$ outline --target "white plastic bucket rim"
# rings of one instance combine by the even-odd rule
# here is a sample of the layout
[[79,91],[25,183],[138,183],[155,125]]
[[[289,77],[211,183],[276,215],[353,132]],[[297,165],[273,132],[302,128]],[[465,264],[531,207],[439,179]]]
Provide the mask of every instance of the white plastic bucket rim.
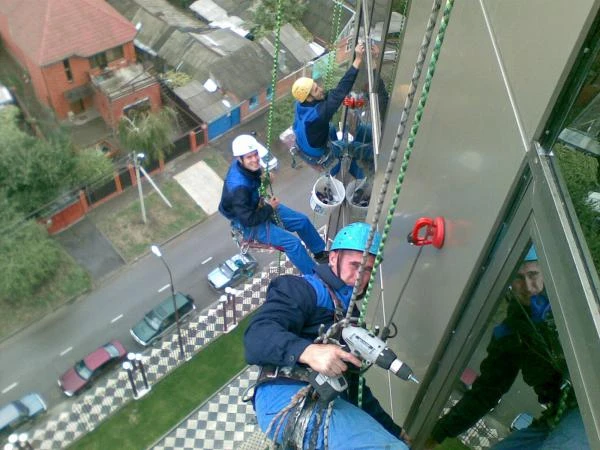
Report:
[[[322,215],[333,211],[339,207],[344,200],[345,196],[345,189],[342,182],[328,175],[323,175],[317,179],[313,187],[310,202],[311,209],[317,214]],[[325,204],[317,197],[316,193],[323,190],[326,187],[330,187],[333,197],[333,203]]]

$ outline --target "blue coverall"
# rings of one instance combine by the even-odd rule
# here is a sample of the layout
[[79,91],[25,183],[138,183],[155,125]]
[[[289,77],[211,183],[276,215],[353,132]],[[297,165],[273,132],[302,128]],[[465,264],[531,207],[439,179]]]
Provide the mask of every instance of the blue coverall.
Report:
[[[347,285],[333,273],[327,265],[316,265],[314,275],[296,276],[281,276],[272,281],[268,289],[266,301],[253,318],[244,336],[246,361],[250,364],[284,366],[295,366],[305,348],[318,336],[319,325],[331,326],[334,319],[334,304],[325,283],[336,293],[344,308],[348,308],[352,287]],[[328,436],[329,449],[398,449],[405,450],[409,448],[398,438],[402,430],[382,408],[366,385],[363,394],[363,410],[349,402],[356,399],[355,395],[335,399]],[[276,379],[257,386],[254,399],[258,422],[262,430],[266,431],[272,419],[279,411],[290,403],[291,398],[306,382]],[[323,420],[318,431],[317,449],[323,449]],[[350,391],[356,390],[356,379],[348,377]],[[281,442],[283,432],[276,439]],[[269,437],[273,438],[274,426]],[[310,421],[309,429],[315,425]]]
[[282,204],[277,207],[278,216],[282,223],[283,229],[274,223],[274,209],[268,204],[260,201],[259,188],[261,184],[261,170],[251,171],[244,168],[238,160],[233,160],[225,179],[221,199],[219,206],[219,211],[236,226],[240,227],[246,239],[254,239],[260,242],[278,247],[282,247],[292,263],[304,274],[312,273],[315,262],[308,254],[301,241],[292,232],[296,232],[305,243],[313,254],[321,253],[325,248],[325,243],[309,220],[307,216],[289,208]]

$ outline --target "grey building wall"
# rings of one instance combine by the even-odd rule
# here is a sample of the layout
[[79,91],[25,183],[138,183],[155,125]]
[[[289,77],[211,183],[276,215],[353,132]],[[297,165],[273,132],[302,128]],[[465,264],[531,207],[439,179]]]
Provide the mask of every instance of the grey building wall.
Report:
[[[543,126],[597,6],[597,2],[585,0],[570,4],[560,1],[456,1],[422,121],[386,247],[383,269],[384,302],[371,300],[368,318],[378,323],[390,312],[404,283],[418,250],[406,244],[406,237],[419,217],[445,216],[447,231],[444,249],[424,248],[394,318],[399,334],[388,343],[415,371],[421,379],[425,376],[441,344],[446,341],[468,290],[477,279],[483,253],[489,249],[492,236],[502,218],[501,214],[532,148],[532,142],[543,130]],[[430,2],[412,1],[405,39],[382,139],[382,153],[378,167],[384,167],[393,144],[404,101],[403,93],[410,80],[431,7]],[[367,381],[400,423],[408,416],[419,388],[413,384],[390,378],[382,370],[374,369],[368,372]],[[374,192],[378,192],[382,181],[380,169]],[[407,129],[399,149],[406,148]]]

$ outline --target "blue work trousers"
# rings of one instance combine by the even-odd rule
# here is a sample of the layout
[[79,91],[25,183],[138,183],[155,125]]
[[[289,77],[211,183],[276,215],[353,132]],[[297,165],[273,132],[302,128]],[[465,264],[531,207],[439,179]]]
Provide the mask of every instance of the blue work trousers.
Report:
[[[328,438],[328,450],[408,450],[408,445],[388,432],[373,418],[369,414],[345,400],[340,398],[335,400],[329,425]],[[290,403],[291,398],[307,383],[298,382],[289,384],[265,384],[258,387],[255,394],[255,410],[260,428],[266,432],[275,415]],[[319,426],[316,449],[324,449],[324,418],[323,416]],[[315,416],[314,413],[308,425],[303,448],[306,448],[311,432],[314,428]],[[284,418],[277,441],[281,443],[288,416]],[[277,428],[277,422],[271,428],[269,438],[273,439],[274,433]]]
[[[309,256],[301,241],[302,240],[313,254],[319,253],[325,249],[325,243],[307,216],[281,204],[277,208],[278,215],[282,223],[283,228],[271,222],[264,223],[251,227],[243,227],[243,230],[245,239],[254,239],[262,243],[278,247],[282,247],[290,260],[298,269],[302,274],[311,274],[315,265],[315,261]],[[300,239],[292,233],[297,233]]]
[[520,450],[524,449],[531,450],[590,450],[581,415],[578,409],[574,409],[566,413],[555,428],[551,430],[544,427],[531,426],[525,429],[512,432],[510,435],[492,447],[493,450]]

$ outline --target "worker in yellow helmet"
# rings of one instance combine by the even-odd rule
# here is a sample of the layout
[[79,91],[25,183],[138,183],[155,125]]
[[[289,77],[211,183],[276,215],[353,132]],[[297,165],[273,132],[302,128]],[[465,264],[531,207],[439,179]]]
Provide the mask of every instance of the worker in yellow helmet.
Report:
[[328,140],[337,140],[336,129],[330,122],[345,98],[350,92],[356,80],[366,47],[362,42],[355,47],[355,57],[351,66],[341,79],[336,87],[326,92],[314,79],[303,77],[296,80],[292,87],[292,95],[296,99],[295,108],[295,117],[293,128],[296,138],[296,143],[303,159],[310,164],[326,167],[334,161],[328,149]]

